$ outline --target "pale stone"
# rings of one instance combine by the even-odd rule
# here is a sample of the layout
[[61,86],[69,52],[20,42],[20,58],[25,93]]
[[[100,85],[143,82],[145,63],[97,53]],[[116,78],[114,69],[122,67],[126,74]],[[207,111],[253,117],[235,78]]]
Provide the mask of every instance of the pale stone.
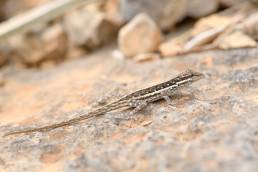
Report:
[[42,28],[41,30],[25,35],[21,35],[13,37],[9,41],[9,45],[13,52],[10,57],[11,61],[17,64],[24,64],[28,66],[40,66],[45,62],[49,63],[51,60],[51,63],[56,63],[61,61],[65,58],[67,50],[67,45],[68,45],[67,41],[66,36],[61,25],[56,24],[46,29]]
[[118,26],[107,18],[106,17],[104,13],[89,11],[85,10],[81,9],[83,10],[78,10],[71,13],[65,17],[64,22],[64,27],[69,39],[71,43],[77,46],[81,46],[85,47],[89,49],[93,49],[98,47],[110,41],[116,35],[118,28]]
[[138,62],[141,62],[152,61],[160,59],[160,55],[157,53],[141,53],[143,54],[139,54],[134,57],[134,60]]
[[241,31],[234,31],[234,32],[222,36],[217,39],[214,44],[223,49],[235,48],[246,47],[255,47],[256,45],[256,41],[252,39],[252,38],[245,34]]
[[137,55],[139,53],[147,53],[156,51],[162,39],[162,34],[159,28],[156,24],[148,15],[144,14],[139,14],[129,23],[122,28],[121,29],[119,33],[118,40],[119,47],[125,56],[130,57]]
[[219,2],[216,0],[188,0],[187,7],[187,15],[191,17],[198,18],[205,16],[214,12],[218,9],[219,5]]
[[161,54],[161,55],[166,57],[167,56],[174,56],[180,53],[180,51],[181,53],[183,49],[182,45],[180,45],[175,41],[172,39],[173,40],[169,40],[163,43],[159,46],[159,51]]
[[186,13],[186,0],[134,0],[121,0],[121,15],[124,21],[129,21],[138,14],[141,13],[145,13],[149,15],[160,27],[163,30],[168,30],[185,17]]

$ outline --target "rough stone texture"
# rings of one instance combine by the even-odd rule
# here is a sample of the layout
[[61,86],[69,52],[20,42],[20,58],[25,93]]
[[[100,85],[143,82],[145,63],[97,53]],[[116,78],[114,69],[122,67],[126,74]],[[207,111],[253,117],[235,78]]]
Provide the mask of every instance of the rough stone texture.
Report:
[[139,53],[148,53],[157,50],[158,46],[160,43],[162,39],[162,34],[155,22],[147,15],[145,14],[139,14],[129,23],[122,28],[120,29],[118,37],[118,42],[120,50],[122,51],[125,56],[131,57],[136,55]]
[[204,0],[188,0],[186,4],[187,4],[187,15],[194,18],[199,18],[205,16],[214,12],[218,9],[219,5],[219,4],[218,0],[208,0],[210,1]]
[[90,11],[85,9],[81,9],[68,14],[64,19],[64,27],[67,34],[70,42],[75,45],[77,46],[81,46],[85,47],[89,49],[93,49],[102,45],[112,40],[115,36],[118,30],[118,26],[106,17],[104,13],[99,12],[95,11]]
[[139,13],[145,13],[152,17],[158,24],[163,30],[165,30],[169,29],[173,26],[183,18],[185,17],[186,7],[186,0],[158,0],[160,1],[154,0],[121,0],[121,15],[123,19],[123,20],[128,21],[130,20]]
[[1,135],[7,131],[35,126],[40,126],[72,118],[76,113],[89,110],[95,102],[107,102],[132,91],[137,90],[168,79],[183,71],[187,68],[192,68],[205,74],[206,78],[194,84],[190,90],[196,98],[186,97],[174,99],[172,107],[161,101],[151,105],[144,110],[136,114],[134,120],[118,120],[114,119],[126,115],[128,111],[110,113],[98,118],[70,127],[56,129],[45,133],[35,133],[28,135],[4,138],[0,138],[0,171],[99,171],[180,171],[189,172],[204,171],[215,172],[219,171],[228,172],[252,172],[257,170],[258,154],[258,58],[258,49],[242,50],[234,50],[227,52],[210,52],[202,54],[189,55],[182,58],[173,58],[156,61],[151,61],[141,64],[127,60],[123,61],[111,58],[112,48],[75,61],[64,64],[54,69],[47,69],[43,71],[17,70],[11,68],[0,71],[5,76],[6,84],[0,90],[0,105],[1,109],[0,128]]
[[24,35],[19,35],[11,38],[8,43],[9,49],[8,57],[12,62],[16,64],[20,64],[28,66],[34,66],[53,65],[58,62],[64,60],[68,45],[66,37],[64,32],[62,28],[59,24],[54,24],[56,25],[50,26],[46,29],[40,28],[39,30],[33,31]]

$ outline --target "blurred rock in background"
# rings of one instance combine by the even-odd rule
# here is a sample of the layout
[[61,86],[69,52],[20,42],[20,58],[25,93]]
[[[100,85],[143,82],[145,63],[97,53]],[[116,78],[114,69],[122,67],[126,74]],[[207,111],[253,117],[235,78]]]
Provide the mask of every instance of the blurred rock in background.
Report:
[[74,11],[64,17],[64,28],[70,42],[76,46],[88,48],[86,49],[94,49],[112,40],[116,35],[118,30],[118,26],[106,17],[104,13],[99,12],[95,11],[94,12],[85,10],[86,9],[79,9],[81,10]]
[[159,45],[162,40],[162,34],[159,28],[153,20],[146,14],[142,13],[143,14],[139,14],[126,25],[120,29],[118,40],[119,47],[123,54],[128,57],[132,57],[140,53],[148,53],[153,52],[157,50]]
[[248,0],[218,0],[219,4],[220,2],[222,6],[230,6],[241,3],[246,1]]
[[11,62],[17,65],[23,65],[29,67],[33,66],[35,67],[52,63],[52,65],[66,58],[66,55],[68,44],[66,36],[60,24],[55,24],[44,29],[42,28],[39,30],[32,31],[24,35],[20,35],[9,39],[8,45],[11,50],[12,54],[8,57]]
[[[172,56],[193,50],[202,48],[213,47],[227,49],[227,48],[250,47],[256,46],[257,35],[256,18],[257,8],[255,4],[256,0],[243,1],[239,0],[162,0],[158,1],[154,0],[108,0],[106,1],[92,1],[92,3],[75,8],[56,18],[48,22],[34,27],[29,31],[10,38],[5,42],[4,49],[0,48],[0,65],[9,64],[21,64],[17,66],[32,67],[49,66],[54,65],[68,59],[78,58],[95,50],[103,46],[118,43],[118,47],[125,57],[133,57],[141,54],[150,53],[158,53],[162,56]],[[48,0],[39,0],[35,1],[25,0],[17,1],[0,1],[0,14],[2,19],[6,19],[16,15],[21,14],[34,7],[52,2]],[[234,31],[235,24],[242,31]],[[147,17],[136,17],[143,12]],[[183,26],[178,29],[178,25]],[[245,17],[248,21],[244,22]]]
[[205,16],[214,12],[218,10],[219,4],[218,0],[208,0],[210,1],[204,0],[188,0],[186,4],[187,8],[187,16],[195,18],[199,18]]
[[137,15],[139,13],[145,13],[155,20],[162,30],[166,30],[169,29],[185,17],[186,11],[186,0],[158,0],[160,1],[152,0],[121,0],[121,15],[123,19],[127,22]]
[[10,50],[8,46],[5,45],[7,44],[0,44],[0,67],[4,65],[8,61],[8,57],[10,54]]

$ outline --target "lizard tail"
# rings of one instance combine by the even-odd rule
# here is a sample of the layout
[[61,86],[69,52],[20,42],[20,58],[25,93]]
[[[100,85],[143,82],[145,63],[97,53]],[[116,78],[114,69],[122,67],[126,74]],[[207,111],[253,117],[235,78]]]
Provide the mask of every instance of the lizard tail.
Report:
[[79,122],[93,117],[97,115],[95,114],[90,114],[86,116],[83,116],[85,115],[77,117],[69,120],[54,124],[51,125],[47,125],[42,127],[27,129],[15,131],[12,131],[5,134],[4,134],[3,138],[4,137],[12,135],[22,134],[26,134],[34,132],[47,132],[47,131],[62,127],[67,126],[69,126],[75,124]]
[[26,134],[34,132],[45,132],[58,128],[66,126],[68,126],[79,123],[80,122],[86,120],[90,118],[96,117],[105,113],[109,111],[111,111],[121,107],[127,107],[127,103],[125,102],[116,102],[109,104],[94,111],[90,112],[86,114],[82,114],[79,116],[69,120],[58,123],[45,126],[36,128],[27,129],[15,131],[12,131],[5,134],[4,135],[3,137],[20,134]]

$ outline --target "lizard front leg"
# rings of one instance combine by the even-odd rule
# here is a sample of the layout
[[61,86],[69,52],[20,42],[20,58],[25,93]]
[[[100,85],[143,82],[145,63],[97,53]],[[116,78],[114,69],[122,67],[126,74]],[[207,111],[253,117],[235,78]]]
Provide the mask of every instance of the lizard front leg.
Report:
[[174,109],[175,109],[175,107],[172,101],[171,97],[173,97],[179,94],[179,92],[174,90],[172,90],[168,89],[170,90],[165,90],[161,92],[161,95],[164,100],[165,100],[168,105]]

